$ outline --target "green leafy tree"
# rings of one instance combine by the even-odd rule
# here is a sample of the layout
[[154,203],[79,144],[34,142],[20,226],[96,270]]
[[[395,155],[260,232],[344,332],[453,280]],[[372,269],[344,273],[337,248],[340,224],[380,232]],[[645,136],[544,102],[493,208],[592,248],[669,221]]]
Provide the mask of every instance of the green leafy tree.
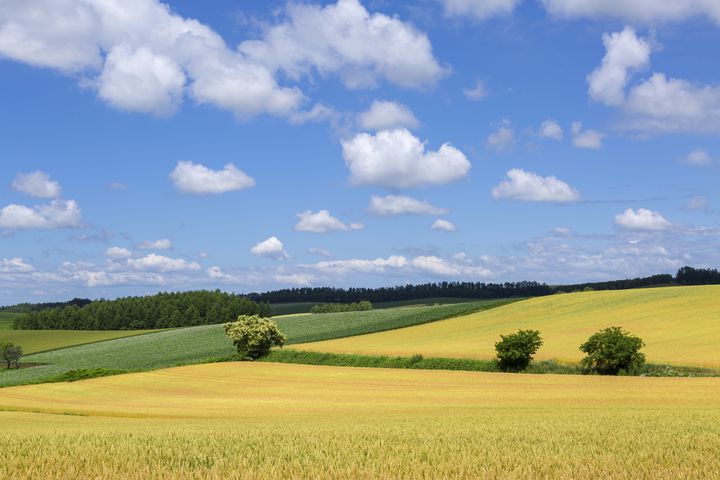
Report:
[[19,368],[19,361],[23,354],[22,348],[10,342],[0,344],[0,356],[4,362],[6,362],[7,367],[9,370],[14,362],[16,368]]
[[580,346],[580,350],[588,355],[580,361],[584,373],[594,373],[604,375],[617,375],[622,371],[629,373],[637,373],[645,363],[645,355],[639,351],[644,346],[644,342],[638,337],[632,335],[620,327],[608,327],[594,334],[584,343]]
[[535,330],[520,330],[516,333],[505,335],[501,335],[501,340],[495,344],[498,361],[501,369],[510,372],[518,372],[526,369],[532,360],[534,355],[543,344],[539,331]]
[[273,345],[282,347],[286,341],[285,335],[280,332],[276,323],[272,320],[255,315],[240,315],[237,321],[224,324],[225,333],[230,337],[242,358],[248,360],[254,360],[268,354]]

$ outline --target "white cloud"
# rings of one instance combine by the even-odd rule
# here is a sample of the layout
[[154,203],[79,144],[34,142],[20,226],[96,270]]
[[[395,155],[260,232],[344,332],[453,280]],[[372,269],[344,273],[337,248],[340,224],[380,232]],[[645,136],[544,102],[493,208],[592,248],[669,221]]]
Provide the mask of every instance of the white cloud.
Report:
[[512,148],[515,142],[514,130],[510,127],[505,125],[500,127],[494,132],[489,135],[486,141],[486,145],[497,152],[504,152]]
[[456,231],[456,227],[452,222],[442,219],[438,219],[433,223],[431,227],[433,230],[437,230],[447,232],[452,232]]
[[304,266],[324,274],[344,276],[350,274],[380,274],[384,273],[397,274],[405,274],[412,273],[419,274],[428,273],[434,276],[445,277],[460,277],[464,276],[474,278],[492,276],[492,272],[481,266],[454,262],[434,256],[418,256],[410,259],[404,256],[391,256],[387,258],[365,259],[350,259],[318,262],[314,264]]
[[276,259],[286,259],[290,257],[285,250],[282,242],[276,236],[272,236],[267,239],[257,244],[251,248],[251,253],[257,256]]
[[307,250],[307,252],[313,254],[318,255],[322,257],[328,258],[332,258],[333,254],[329,251],[325,249],[317,247],[312,247]]
[[138,249],[161,250],[167,250],[171,249],[173,245],[171,239],[163,238],[165,239],[153,240],[147,240],[138,245]]
[[330,214],[328,210],[320,210],[314,213],[308,209],[307,211],[297,214],[298,222],[295,227],[295,231],[300,231],[318,233],[326,233],[339,230],[344,231],[350,230],[350,227],[346,225],[341,221]]
[[175,113],[181,103],[186,81],[186,77],[181,66],[167,56],[154,53],[150,48],[142,46],[134,50],[126,45],[118,45],[108,53],[103,70],[97,80],[98,86],[98,95],[112,106],[124,110],[154,114],[163,116]]
[[472,100],[476,100],[477,101],[482,99],[486,97],[488,93],[485,84],[482,80],[477,80],[474,86],[470,88],[463,89],[463,94]]
[[131,258],[127,260],[128,267],[140,271],[174,272],[185,271],[200,270],[201,268],[199,264],[195,262],[189,262],[183,259],[178,259],[152,253],[146,256],[135,259]]
[[634,0],[630,1],[622,0],[541,0],[544,6],[550,14],[563,18],[616,18],[627,22],[649,24],[661,22],[686,20],[695,17],[708,17],[716,23],[720,23],[720,4],[714,0]]
[[480,21],[493,17],[510,15],[521,0],[442,0],[446,16],[468,16]]
[[297,285],[309,285],[314,281],[315,277],[313,275],[296,273],[294,274],[277,274],[275,277],[276,281],[284,284]]
[[651,47],[648,41],[637,37],[634,29],[627,27],[623,31],[603,35],[602,39],[606,49],[606,53],[600,66],[588,76],[590,98],[608,105],[619,105],[623,103],[627,84],[631,73],[649,67]]
[[688,165],[697,166],[707,166],[712,165],[713,161],[712,157],[705,151],[701,149],[696,149],[691,152],[682,159],[682,162]]
[[131,0],[124,2],[111,2],[91,0],[38,0],[31,2],[14,2],[0,7],[0,55],[21,62],[80,76],[84,85],[96,89],[99,95],[111,105],[126,110],[163,115],[171,113],[179,106],[186,92],[200,103],[209,103],[243,117],[266,113],[285,117],[297,112],[304,97],[298,89],[279,86],[270,70],[237,51],[229,49],[218,34],[198,21],[181,17],[157,0]]
[[436,207],[426,201],[421,201],[411,197],[402,195],[388,195],[383,197],[377,196],[372,196],[368,212],[375,215],[384,216],[391,216],[407,214],[434,215],[442,215],[448,212],[447,209]]
[[46,205],[41,205],[30,207],[15,204],[11,204],[1,209],[0,210],[0,227],[12,229],[42,229],[71,228],[80,227],[82,222],[81,217],[81,210],[75,201],[71,200],[61,200],[57,199]]
[[573,141],[573,145],[578,148],[589,149],[598,149],[602,147],[603,140],[605,136],[603,133],[592,129],[582,130],[582,122],[573,122],[572,127]]
[[170,175],[170,177],[177,188],[185,193],[196,194],[217,194],[249,188],[255,185],[254,179],[235,167],[232,163],[228,164],[221,170],[213,170],[203,165],[194,163],[190,161],[180,161]]
[[615,220],[616,225],[628,230],[641,231],[661,231],[669,229],[673,227],[672,223],[667,220],[659,213],[648,209],[642,208],[635,210],[629,208],[622,213],[616,215]]
[[431,45],[426,35],[396,18],[378,13],[370,14],[358,0],[338,0],[337,3],[324,6],[300,3],[289,3],[284,12],[286,17],[285,21],[265,28],[262,40],[243,42],[238,49],[250,59],[264,65],[272,71],[282,70],[292,80],[311,74],[314,70],[322,76],[336,73],[347,87],[354,88],[375,86],[380,78],[403,87],[424,87],[432,85],[447,73],[434,58]]
[[630,74],[649,65],[651,42],[638,37],[633,29],[628,27],[624,31],[602,36],[607,50],[602,65],[588,77],[590,97],[609,106],[620,108],[625,115],[619,126],[626,129],[652,133],[685,132],[716,133],[720,132],[720,85],[700,85],[683,79],[669,78],[663,73],[655,72],[649,78],[630,86]]
[[108,187],[112,190],[125,190],[129,187],[127,185],[120,182],[113,182],[108,185]]
[[105,254],[108,258],[115,259],[123,259],[127,258],[132,257],[132,252],[128,249],[120,247],[114,246],[106,250]]
[[381,131],[374,135],[362,133],[342,143],[344,159],[351,173],[351,183],[356,184],[366,184],[394,188],[402,188],[444,184],[464,178],[470,170],[470,163],[462,152],[448,144],[444,144],[436,151],[426,151],[426,145],[406,129]]
[[409,108],[402,104],[391,101],[381,101],[375,100],[368,110],[358,115],[358,118],[360,127],[366,130],[386,130],[404,127],[409,129],[413,129],[419,127],[419,122]]
[[23,260],[22,258],[15,257],[9,259],[5,258],[0,260],[0,273],[8,274],[21,273],[27,273],[32,272],[36,269],[34,267]]
[[60,196],[61,192],[61,188],[58,182],[51,180],[48,174],[38,170],[27,174],[19,173],[13,181],[12,186],[15,190],[19,191],[36,198],[56,198]]
[[553,176],[545,177],[519,169],[513,169],[507,172],[507,179],[492,189],[492,194],[495,199],[506,198],[516,200],[534,202],[573,202],[579,200],[580,196],[578,191],[566,183]]
[[537,133],[539,137],[544,138],[553,139],[558,141],[563,139],[564,133],[562,127],[558,123],[551,119],[547,119],[541,123]]

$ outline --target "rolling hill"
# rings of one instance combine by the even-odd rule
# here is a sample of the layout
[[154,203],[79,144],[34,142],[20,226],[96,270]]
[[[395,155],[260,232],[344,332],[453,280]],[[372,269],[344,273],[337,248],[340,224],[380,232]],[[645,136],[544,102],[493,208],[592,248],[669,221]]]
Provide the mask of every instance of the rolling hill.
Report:
[[607,326],[621,326],[642,338],[646,344],[645,351],[649,362],[720,369],[720,286],[688,286],[614,291],[583,292],[530,299],[488,311],[419,326],[367,335],[299,345],[292,348],[322,352],[406,356],[419,353],[426,356],[487,359],[494,357],[494,344],[501,334],[511,333],[519,329],[536,329],[541,331],[545,343],[535,359],[554,359],[564,362],[576,362],[583,357],[578,347],[594,332]]

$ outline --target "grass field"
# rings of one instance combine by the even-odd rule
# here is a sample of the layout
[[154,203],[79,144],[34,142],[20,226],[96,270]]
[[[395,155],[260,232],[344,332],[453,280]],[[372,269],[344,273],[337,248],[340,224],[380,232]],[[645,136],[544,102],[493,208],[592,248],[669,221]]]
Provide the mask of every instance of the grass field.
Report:
[[[41,363],[46,365],[17,370],[0,370],[0,387],[40,381],[74,369],[87,368],[101,368],[132,371],[154,369],[206,361],[210,359],[231,355],[234,351],[220,324],[164,331],[26,356],[23,361],[31,363]],[[507,302],[486,301],[477,303],[405,309],[314,315],[297,315],[274,318],[290,344],[371,332],[428,322],[479,309],[487,309]],[[51,339],[59,331],[35,331],[39,334]]]
[[20,314],[8,312],[0,312],[0,330],[7,330],[12,328],[14,320]]
[[0,333],[0,342],[12,342],[22,347],[25,354],[29,354],[64,348],[71,346],[76,346],[120,338],[134,336],[156,331],[158,330],[138,330],[104,331],[58,330],[2,330]]
[[720,379],[690,379],[519,375],[455,372],[387,370],[256,363],[225,363],[192,366],[71,383],[16,387],[0,390],[0,443],[0,478],[218,479],[231,478],[519,478],[632,479],[720,478]]
[[540,330],[545,343],[536,356],[540,360],[556,359],[562,362],[577,362],[582,355],[578,348],[593,332],[608,326],[621,326],[642,338],[646,344],[644,351],[649,362],[719,369],[720,362],[720,286],[700,286],[612,291],[585,292],[530,299],[485,312],[420,326],[351,338],[297,345],[292,348],[322,352],[404,356],[419,354],[430,357],[450,357],[489,359],[494,356],[494,343],[499,339],[499,335],[527,328]]
[[[485,301],[484,300],[467,298],[445,297],[434,297],[430,298],[410,300],[379,302],[373,304],[373,309],[385,309],[414,306],[427,306],[439,304],[441,305]],[[294,303],[280,303],[271,305],[273,315],[283,315],[301,313],[309,313],[312,307],[324,302],[296,302]]]

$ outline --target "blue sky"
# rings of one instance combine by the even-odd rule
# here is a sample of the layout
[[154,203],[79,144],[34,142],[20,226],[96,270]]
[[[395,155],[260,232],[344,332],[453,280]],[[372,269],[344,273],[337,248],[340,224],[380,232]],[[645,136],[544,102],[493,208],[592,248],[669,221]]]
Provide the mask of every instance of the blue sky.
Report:
[[682,265],[719,266],[720,73],[711,47],[720,41],[720,6],[702,1],[472,0],[294,2],[41,0],[3,3],[0,15],[0,304],[86,296],[94,298],[193,288],[219,288],[242,292],[306,285],[375,286],[443,280],[492,281],[535,280],[564,283],[673,272]]

